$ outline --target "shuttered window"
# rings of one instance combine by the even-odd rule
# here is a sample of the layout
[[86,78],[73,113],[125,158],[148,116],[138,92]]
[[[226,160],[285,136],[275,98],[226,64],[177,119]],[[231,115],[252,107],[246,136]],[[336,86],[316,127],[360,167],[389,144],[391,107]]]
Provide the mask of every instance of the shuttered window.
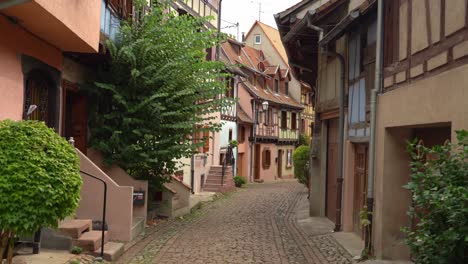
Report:
[[271,151],[268,149],[264,149],[262,155],[262,165],[264,169],[268,169],[270,167],[271,163]]

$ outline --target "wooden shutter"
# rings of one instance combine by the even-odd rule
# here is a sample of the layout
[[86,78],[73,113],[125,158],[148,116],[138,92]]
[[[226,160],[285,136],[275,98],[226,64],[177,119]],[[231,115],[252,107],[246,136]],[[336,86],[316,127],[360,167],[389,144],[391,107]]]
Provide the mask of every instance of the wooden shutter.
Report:
[[203,148],[203,153],[208,153],[209,151],[209,141],[210,143],[209,136],[209,131],[204,131],[203,134],[204,145]]

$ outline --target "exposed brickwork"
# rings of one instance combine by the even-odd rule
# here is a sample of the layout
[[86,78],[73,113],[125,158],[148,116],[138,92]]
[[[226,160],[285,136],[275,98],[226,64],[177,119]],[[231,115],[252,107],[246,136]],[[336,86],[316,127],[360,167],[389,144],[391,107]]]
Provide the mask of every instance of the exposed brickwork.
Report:
[[135,244],[117,263],[351,263],[351,256],[329,235],[324,235],[308,237],[301,231],[297,224],[296,217],[297,204],[300,199],[305,199],[307,192],[304,187],[295,182],[286,182],[282,183],[262,184],[252,185],[233,194],[229,197],[221,199],[185,218],[160,224],[149,230],[145,238]]

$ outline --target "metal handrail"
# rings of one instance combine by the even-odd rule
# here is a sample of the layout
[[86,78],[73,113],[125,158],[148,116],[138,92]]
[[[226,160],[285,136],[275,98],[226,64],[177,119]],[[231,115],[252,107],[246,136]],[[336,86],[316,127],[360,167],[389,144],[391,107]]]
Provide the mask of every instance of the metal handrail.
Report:
[[101,230],[102,232],[101,237],[102,235],[101,242],[101,249],[100,256],[103,260],[104,254],[104,249],[105,235],[105,231],[106,211],[107,191],[107,183],[103,180],[97,177],[86,172],[80,170],[80,173],[87,176],[99,181],[103,183],[104,187],[103,206],[102,219]]

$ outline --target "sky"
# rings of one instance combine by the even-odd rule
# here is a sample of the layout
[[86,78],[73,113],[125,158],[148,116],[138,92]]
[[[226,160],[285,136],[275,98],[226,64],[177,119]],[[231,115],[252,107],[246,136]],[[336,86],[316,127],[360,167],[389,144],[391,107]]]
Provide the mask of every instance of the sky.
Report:
[[259,3],[261,3],[260,21],[266,24],[277,28],[273,15],[282,11],[292,6],[301,0],[222,0],[222,22],[221,27],[222,32],[231,34],[237,38],[237,28],[232,24],[239,23],[239,39],[244,31],[246,34],[256,20],[259,20]]

